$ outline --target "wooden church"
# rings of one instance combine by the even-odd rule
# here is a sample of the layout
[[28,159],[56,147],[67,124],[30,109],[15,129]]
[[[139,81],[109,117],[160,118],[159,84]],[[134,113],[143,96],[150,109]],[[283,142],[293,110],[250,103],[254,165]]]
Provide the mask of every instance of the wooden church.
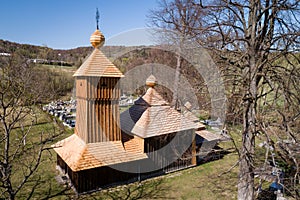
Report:
[[67,176],[77,192],[81,193],[98,189],[116,183],[126,183],[126,181],[139,180],[144,176],[159,172],[167,172],[190,167],[196,165],[196,147],[195,132],[205,128],[190,112],[179,112],[170,106],[155,89],[155,76],[150,76],[146,82],[149,87],[145,95],[139,98],[132,107],[120,115],[119,110],[119,99],[120,95],[119,82],[123,75],[117,67],[109,61],[99,48],[103,45],[105,38],[98,29],[89,37],[94,50],[75,73],[77,106],[76,117],[76,124],[74,134],[54,145],[54,149],[57,154],[57,165],[61,172]]

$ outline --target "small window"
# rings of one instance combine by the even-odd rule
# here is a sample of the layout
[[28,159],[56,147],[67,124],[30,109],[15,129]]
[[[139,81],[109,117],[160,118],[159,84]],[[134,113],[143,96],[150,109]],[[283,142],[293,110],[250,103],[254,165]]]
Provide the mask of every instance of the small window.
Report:
[[107,86],[107,84],[106,83],[102,83],[101,86],[101,88],[106,88]]

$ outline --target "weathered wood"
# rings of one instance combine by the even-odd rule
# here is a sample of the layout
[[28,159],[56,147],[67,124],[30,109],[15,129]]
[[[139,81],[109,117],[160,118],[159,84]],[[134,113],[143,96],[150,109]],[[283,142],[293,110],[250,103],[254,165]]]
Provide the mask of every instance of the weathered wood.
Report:
[[[155,137],[147,138],[144,141],[144,150],[147,154],[150,159],[160,168],[165,172],[169,172],[197,165],[196,164],[195,141],[196,140],[191,141],[191,145],[185,150],[181,156],[177,152],[177,148],[181,148],[182,142],[182,137],[192,137],[193,133],[191,132],[194,130],[188,130],[183,132],[177,133],[173,133],[159,136]],[[160,151],[160,149],[167,145],[170,145],[171,140],[174,144],[178,144],[178,146],[174,146],[169,149],[165,151]],[[176,134],[181,134],[177,137]]]
[[[63,160],[57,154],[57,165],[61,168],[62,172],[66,173],[72,183],[75,190],[79,193],[81,193],[94,190],[108,186],[112,184],[125,183],[131,180],[137,180],[142,175],[149,177],[151,173],[140,174],[136,173],[130,173],[117,170],[114,166],[109,166],[101,167],[75,172],[72,171]],[[138,166],[140,162],[135,162],[131,164]]]
[[119,107],[118,100],[120,95],[119,84],[117,84],[120,78],[110,77],[77,77],[76,80],[77,107],[76,128],[76,134],[80,137],[86,142],[90,142],[92,143],[96,142],[109,141],[117,141],[121,140],[121,132],[119,126],[118,126],[120,118],[119,117]]
[[194,140],[193,140],[191,148],[192,152],[192,160],[191,161],[192,165],[196,165],[197,164],[196,153],[196,139],[194,136]]

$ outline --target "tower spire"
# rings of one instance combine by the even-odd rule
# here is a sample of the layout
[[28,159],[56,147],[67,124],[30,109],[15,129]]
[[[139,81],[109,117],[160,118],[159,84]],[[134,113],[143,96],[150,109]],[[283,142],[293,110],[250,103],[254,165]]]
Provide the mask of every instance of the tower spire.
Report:
[[99,30],[99,17],[100,19],[98,8],[96,8],[96,26],[97,24],[96,31],[91,35],[90,40],[90,41],[93,47],[96,48],[103,46],[105,39],[105,38],[101,32]]
[[98,8],[96,8],[96,20],[97,30],[99,30],[99,17],[100,19]]

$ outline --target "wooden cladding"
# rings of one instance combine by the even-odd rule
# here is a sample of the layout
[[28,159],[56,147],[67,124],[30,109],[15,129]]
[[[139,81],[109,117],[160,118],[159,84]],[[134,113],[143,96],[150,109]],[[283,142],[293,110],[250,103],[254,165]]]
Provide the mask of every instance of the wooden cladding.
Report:
[[120,121],[119,106],[120,88],[119,90],[119,78],[109,77],[77,77],[76,82],[77,109],[76,118],[76,122],[75,133],[87,143],[103,142],[108,141],[120,141],[121,139]]
[[93,118],[94,121],[91,121],[91,124],[87,125],[89,126],[96,129],[90,131],[90,133],[95,133],[90,135],[89,142],[113,141],[120,141],[121,139],[121,131],[119,126],[120,126],[119,108],[118,101],[102,100],[96,100],[94,103],[94,110],[95,110]]
[[86,98],[87,96],[87,89],[86,91],[87,87],[86,89],[87,84],[87,80],[86,79],[82,77],[78,77],[76,80],[76,94],[77,98]]
[[150,159],[160,168],[165,172],[169,172],[174,171],[196,165],[195,139],[195,134],[193,129],[188,130],[177,133],[173,133],[154,137],[146,138],[144,142],[144,150],[147,154]]
[[119,85],[118,84],[119,78],[113,78],[101,77],[98,83],[97,88],[97,94],[96,99],[103,100],[101,99],[115,100],[119,100],[120,93],[119,89]]
[[80,98],[77,97],[76,113],[76,117],[75,134],[76,134],[82,139],[83,139],[86,143],[88,134],[87,119],[88,112],[87,110],[87,106],[88,102],[84,99]]
[[119,78],[109,77],[77,77],[76,80],[76,94],[77,98],[94,99],[92,100],[98,99],[102,99],[119,100],[120,95],[119,82]]
[[[63,159],[61,159],[57,154],[57,165],[60,167],[63,174],[67,174],[72,183],[72,185],[78,194],[99,189],[105,187],[110,186],[113,184],[122,184],[127,183],[131,181],[137,181],[142,174],[131,173],[120,171],[109,166],[107,166],[96,168],[75,172],[70,169]],[[150,173],[145,173],[144,175],[145,177],[150,176]],[[134,163],[134,165],[138,166],[139,162]]]

